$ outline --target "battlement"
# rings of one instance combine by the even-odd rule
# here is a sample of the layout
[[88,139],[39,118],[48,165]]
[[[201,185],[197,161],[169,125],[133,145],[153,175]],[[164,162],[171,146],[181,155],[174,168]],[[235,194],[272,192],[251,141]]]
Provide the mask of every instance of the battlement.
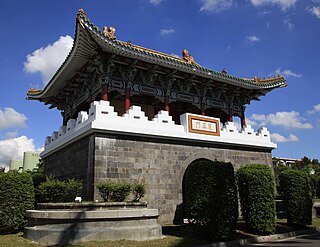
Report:
[[[239,131],[234,122],[227,122],[221,127],[220,119],[193,114],[186,113],[180,116],[181,125],[176,125],[167,111],[159,111],[152,120],[149,120],[139,106],[131,106],[129,110],[120,117],[114,110],[109,101],[96,101],[92,102],[88,113],[84,111],[79,112],[77,118],[68,120],[67,125],[59,127],[59,131],[54,131],[51,136],[46,137],[45,148],[41,155],[43,157],[83,137],[88,134],[96,132],[122,134],[136,136],[147,136],[157,138],[166,139],[181,140],[193,142],[212,143],[218,143],[222,145],[232,145],[262,147],[268,149],[272,149],[276,148],[276,144],[271,141],[269,131],[264,127],[255,132],[249,124]],[[196,130],[192,131],[190,125],[194,123],[189,120],[191,116],[195,118]]]

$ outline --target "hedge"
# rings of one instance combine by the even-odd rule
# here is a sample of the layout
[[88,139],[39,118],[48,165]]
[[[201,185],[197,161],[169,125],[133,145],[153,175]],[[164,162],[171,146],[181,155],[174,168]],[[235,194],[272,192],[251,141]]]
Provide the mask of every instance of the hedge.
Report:
[[25,211],[33,209],[34,205],[34,188],[32,179],[31,175],[25,172],[19,173],[21,172],[12,171],[7,173],[0,173],[0,228],[1,232],[6,232],[17,231],[22,229],[26,222]]
[[82,191],[82,182],[78,180],[74,179],[69,179],[65,181],[61,181],[53,178],[48,177],[46,181],[40,184],[36,190],[37,196],[39,200],[39,202],[74,202],[76,196],[80,196]]
[[97,188],[102,199],[106,202],[108,201],[121,202],[126,200],[130,193],[132,193],[133,197],[132,201],[137,202],[144,196],[145,192],[145,185],[142,183],[137,183],[129,184],[131,183],[121,182],[112,181],[108,181],[102,182],[97,185]]
[[239,191],[241,205],[243,217],[246,222],[248,228],[252,230],[257,233],[274,233],[276,229],[276,223],[275,219],[276,215],[275,194],[275,184],[271,168],[265,165],[247,165],[240,168],[237,172],[237,179]]
[[287,219],[288,224],[311,225],[312,223],[312,195],[309,175],[303,171],[290,169],[280,173],[279,177],[281,190],[283,192],[286,205],[286,209]]
[[238,205],[237,190],[235,182],[234,170],[232,164],[222,162],[200,159],[192,163],[185,172],[184,185],[184,208],[187,219],[192,219],[195,224],[201,226],[211,240],[225,240],[230,238],[235,232],[238,215]]

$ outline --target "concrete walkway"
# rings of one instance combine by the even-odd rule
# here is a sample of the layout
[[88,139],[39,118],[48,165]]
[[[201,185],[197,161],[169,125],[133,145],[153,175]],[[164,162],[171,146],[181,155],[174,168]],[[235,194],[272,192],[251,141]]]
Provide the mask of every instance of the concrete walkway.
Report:
[[289,238],[302,235],[311,234],[317,233],[320,232],[320,228],[313,228],[315,229],[300,230],[286,233],[270,235],[266,236],[262,236],[254,238],[242,239],[232,241],[224,242],[219,242],[198,246],[199,247],[230,247],[243,246],[254,243],[262,243],[272,241]]

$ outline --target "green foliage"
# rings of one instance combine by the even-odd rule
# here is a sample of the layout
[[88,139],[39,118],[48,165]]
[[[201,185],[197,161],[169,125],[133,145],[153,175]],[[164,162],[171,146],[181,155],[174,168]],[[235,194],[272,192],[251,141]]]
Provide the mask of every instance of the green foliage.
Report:
[[275,182],[277,190],[278,195],[281,195],[281,191],[279,179],[279,176],[281,172],[291,168],[288,167],[288,166],[281,164],[279,164],[274,167]]
[[116,202],[121,202],[125,200],[131,191],[131,185],[123,182],[124,183],[115,183],[113,186],[112,192],[110,196],[110,200]]
[[302,171],[290,169],[285,171],[280,174],[280,186],[284,195],[286,205],[287,221],[289,224],[308,225],[312,225],[312,194],[310,184],[310,178],[308,174]]
[[26,171],[29,172],[31,174],[33,181],[34,187],[36,188],[42,183],[46,181],[46,177],[44,173],[44,164],[42,160],[43,159],[40,159],[38,165],[37,163],[36,168],[32,169],[32,171]]
[[4,173],[0,173],[0,232],[3,231],[7,232],[21,230],[26,222],[25,215],[25,211],[28,210],[33,209],[34,205],[34,189],[32,179],[29,173],[23,172],[22,173],[13,171],[13,172]]
[[99,190],[100,195],[105,202],[109,201],[120,202],[125,201],[129,194],[132,192],[133,196],[133,201],[137,202],[138,201],[144,196],[145,192],[145,185],[141,183],[137,183],[131,184],[124,182],[105,181],[97,185],[97,189]]
[[143,183],[139,183],[139,182],[137,183],[133,183],[131,187],[134,198],[133,199],[134,202],[138,202],[145,194],[146,188],[145,190],[145,185]]
[[211,240],[224,240],[230,238],[235,232],[238,215],[238,203],[237,192],[233,167],[231,163],[226,163],[201,159],[193,162],[186,171],[184,179],[184,206],[186,217],[193,220],[197,225],[201,226]]
[[320,175],[316,174],[314,174],[310,176],[311,180],[312,192],[313,197],[320,198]]
[[238,185],[243,217],[247,224],[248,228],[258,233],[271,233],[275,232],[276,228],[275,215],[276,217],[275,198],[275,186],[271,168],[265,165],[249,165],[241,167],[237,172]]
[[37,197],[39,198],[39,202],[73,202],[75,198],[75,197],[80,195],[82,191],[82,182],[74,179],[69,179],[65,181],[61,181],[53,178],[48,177],[46,181],[39,185],[36,191],[37,193]]

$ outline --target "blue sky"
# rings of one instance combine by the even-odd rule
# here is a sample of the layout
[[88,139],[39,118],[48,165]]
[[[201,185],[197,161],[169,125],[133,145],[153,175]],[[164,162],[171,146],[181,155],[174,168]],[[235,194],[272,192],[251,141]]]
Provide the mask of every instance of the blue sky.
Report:
[[116,27],[116,38],[126,41],[130,40],[135,44],[170,54],[181,55],[182,49],[188,49],[195,61],[205,67],[220,71],[224,68],[232,75],[247,78],[272,76],[280,73],[287,79],[288,87],[275,90],[261,98],[261,102],[253,102],[247,106],[246,117],[256,131],[260,126],[266,126],[272,134],[273,140],[278,143],[278,148],[272,152],[274,156],[299,158],[305,156],[320,159],[319,145],[320,133],[320,61],[320,0],[150,0],[86,1],[74,0],[62,1],[36,0],[23,1],[0,1],[1,48],[0,63],[0,165],[7,164],[10,159],[20,159],[25,150],[38,150],[42,148],[46,136],[59,129],[62,121],[60,114],[55,108],[50,110],[43,103],[25,100],[28,88],[43,88],[71,48],[75,30],[75,20],[78,9],[83,8],[91,21],[102,30],[103,25]]

